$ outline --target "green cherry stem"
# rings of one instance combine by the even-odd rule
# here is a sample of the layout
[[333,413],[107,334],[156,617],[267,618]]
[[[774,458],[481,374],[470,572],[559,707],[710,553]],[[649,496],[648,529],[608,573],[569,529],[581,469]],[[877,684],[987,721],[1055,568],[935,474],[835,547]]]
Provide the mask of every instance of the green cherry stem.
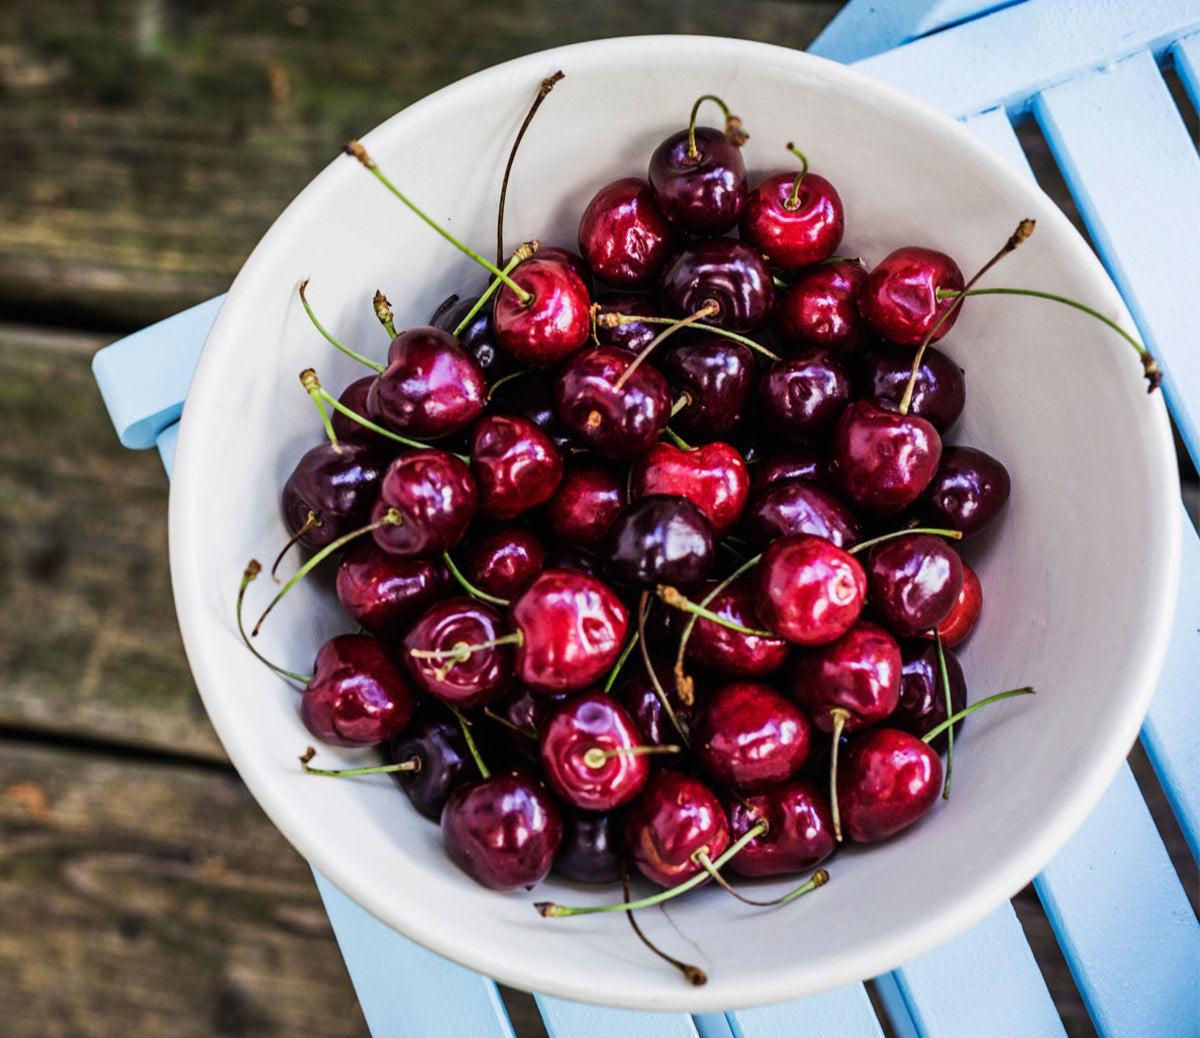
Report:
[[786,903],[827,884],[830,876],[826,870],[820,869],[805,883],[778,898],[767,900],[752,899],[743,895],[721,876],[714,864],[709,858],[706,852],[702,850],[695,855],[697,861],[717,884],[728,893],[743,903],[758,907],[772,907]]
[[837,793],[837,777],[840,740],[845,724],[851,717],[850,712],[843,707],[834,707],[830,712],[833,722],[831,750],[830,777],[830,798],[831,814],[836,842],[840,843],[843,839]]
[[995,694],[969,706],[948,718],[921,737],[924,742],[929,743],[944,731],[976,710],[995,702],[1017,696],[1035,694],[1035,690],[1029,686]]
[[[498,289],[502,283],[499,278],[494,278],[479,298],[455,328],[452,333],[455,338],[461,335],[482,308]],[[540,242],[535,240],[525,243],[517,249],[503,270],[504,275],[510,274],[517,265],[532,256],[540,247]]]
[[666,604],[674,608],[691,613],[726,628],[748,635],[761,637],[778,638],[776,634],[768,630],[751,628],[719,615],[703,606],[693,602],[675,588],[659,584],[656,589],[657,596]]
[[664,428],[663,433],[674,445],[682,450],[690,451],[694,449],[692,446],[668,426]]
[[471,732],[472,723],[457,707],[449,706],[458,721],[469,751],[483,779],[487,781],[491,776],[490,771],[485,764]]
[[326,409],[322,394],[322,387],[314,369],[308,368],[301,372],[299,376],[302,385],[319,412],[329,441],[336,452],[340,453],[340,445],[330,417]]
[[[603,906],[564,906],[549,902],[538,902],[534,906],[543,917],[560,917],[618,911],[631,911],[659,904],[685,893],[708,880],[711,875],[701,867],[700,872],[679,884],[638,900]],[[749,843],[767,830],[767,826],[759,822],[715,860],[710,862],[712,869],[719,870]],[[698,856],[692,858],[699,864]]]
[[382,325],[391,338],[395,338],[397,333],[394,324],[394,315],[389,302],[381,290],[377,290],[373,299],[373,307],[376,315]]
[[859,543],[847,549],[848,554],[856,554],[869,549],[881,543],[909,534],[930,534],[944,537],[953,540],[961,540],[963,535],[961,531],[945,528],[931,528],[918,526],[890,532]]
[[245,568],[237,596],[236,617],[239,633],[245,645],[257,659],[271,670],[306,687],[312,680],[312,676],[302,675],[286,669],[274,663],[261,654],[252,643],[245,630],[243,619],[243,606],[245,594],[248,586],[261,573],[262,565],[252,558]]
[[475,586],[463,575],[448,552],[443,552],[443,559],[453,577],[471,597],[478,599],[503,608],[510,604],[509,600],[488,594]]
[[519,147],[528,128],[541,105],[559,80],[563,79],[565,74],[560,70],[542,80],[538,91],[518,131],[509,153],[502,179],[497,215],[497,264],[501,263],[504,253],[503,234],[506,194],[511,172]]
[[584,752],[581,759],[586,766],[594,770],[602,768],[611,758],[623,756],[670,755],[682,753],[682,747],[673,745],[641,744],[635,746],[614,748],[606,750],[598,746],[593,746]]
[[339,350],[348,356],[373,370],[378,374],[384,370],[384,366],[377,363],[349,348],[332,336],[324,327],[317,318],[306,297],[306,288],[310,279],[306,279],[299,284],[299,295],[304,308],[310,320],[323,337]]
[[741,120],[733,114],[724,101],[716,95],[706,94],[700,96],[695,102],[691,111],[689,122],[687,158],[694,161],[698,156],[698,152],[695,142],[695,131],[698,112],[702,103],[707,100],[716,103],[722,110],[725,120],[724,134],[728,142],[736,147],[741,147],[749,137],[742,127]]
[[640,635],[636,629],[630,636],[618,659],[608,675],[603,686],[603,691],[607,693],[611,691],[621,670],[639,641]]
[[[596,317],[596,325],[609,328],[624,324],[637,323],[671,325],[676,323],[676,318],[649,316],[627,315],[612,311],[599,311]],[[754,340],[735,332],[713,325],[700,322],[695,326],[699,329],[739,343],[770,360],[777,362],[781,360],[780,356]]]
[[327,769],[312,767],[309,762],[315,757],[316,751],[311,745],[299,759],[305,773],[333,777],[344,777],[390,773],[406,771],[415,773],[421,771],[421,758],[414,756],[405,761],[382,765],[376,765],[345,769]]
[[809,164],[805,154],[796,147],[792,142],[786,144],[786,149],[796,156],[801,162],[801,168],[795,177],[790,193],[784,204],[784,208],[793,212],[799,208],[799,196],[801,181],[808,171]]
[[[933,634],[939,668],[939,674],[943,690],[947,716],[953,713],[950,683],[942,639],[938,630],[934,627]],[[947,740],[947,762],[942,797],[948,800],[950,786],[954,747],[954,732],[953,725],[946,730]]]
[[669,326],[655,336],[637,355],[632,362],[618,377],[613,384],[613,390],[620,390],[631,375],[664,340],[676,332],[717,313],[720,307],[714,302],[708,301],[691,314],[681,319],[671,321]]
[[343,150],[358,161],[400,201],[440,235],[510,288],[522,303],[528,305],[532,300],[532,295],[517,284],[497,266],[457,239],[410,201],[379,168],[360,143],[353,139],[345,145]]
[[474,652],[484,649],[512,644],[520,644],[523,640],[522,634],[518,631],[501,637],[477,643],[456,642],[450,649],[429,650],[414,648],[409,650],[409,655],[417,659],[436,660],[452,660],[457,663],[466,662]]

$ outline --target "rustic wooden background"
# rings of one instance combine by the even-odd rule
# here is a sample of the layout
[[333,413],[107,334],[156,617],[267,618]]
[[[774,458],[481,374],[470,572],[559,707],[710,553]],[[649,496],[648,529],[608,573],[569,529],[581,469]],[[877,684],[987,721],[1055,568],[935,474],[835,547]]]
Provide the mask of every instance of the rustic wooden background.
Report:
[[[90,375],[90,355],[111,339],[223,290],[268,224],[344,142],[430,90],[501,60],[564,42],[632,33],[689,32],[747,37],[804,48],[841,6],[836,0],[573,0],[380,4],[369,0],[12,0],[0,7],[0,599],[0,1032],[11,1038],[276,1035],[357,1036],[367,1031],[307,869],[247,795],[209,727],[189,676],[173,616],[166,564],[166,480],[155,453],[131,454],[117,444]],[[1092,1032],[1036,900],[1026,891],[1020,912],[1073,1035]],[[509,994],[523,1033],[539,1033],[526,996]],[[1024,140],[1036,164],[1055,182],[1042,141],[1031,131]],[[1183,847],[1168,813],[1154,803],[1171,846]]]

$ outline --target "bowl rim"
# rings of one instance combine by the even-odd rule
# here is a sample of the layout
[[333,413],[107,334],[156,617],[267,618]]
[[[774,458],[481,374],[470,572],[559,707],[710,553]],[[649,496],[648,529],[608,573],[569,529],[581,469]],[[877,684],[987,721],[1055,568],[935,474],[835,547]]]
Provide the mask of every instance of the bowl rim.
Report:
[[[1027,884],[1079,828],[1112,782],[1140,728],[1166,654],[1179,583],[1181,529],[1167,500],[1179,497],[1174,448],[1161,394],[1151,406],[1158,409],[1155,483],[1165,488],[1154,514],[1159,528],[1143,532],[1155,539],[1158,574],[1164,593],[1155,600],[1156,611],[1147,624],[1152,635],[1139,645],[1139,677],[1121,715],[1113,719],[1103,753],[1098,753],[1071,797],[1059,801],[1051,824],[1045,824],[1020,856],[922,926],[890,941],[874,942],[856,956],[842,956],[859,979],[867,979],[894,968],[947,941],[992,912]],[[709,1012],[789,1001],[797,996],[797,978],[779,972],[732,992],[718,984],[699,989],[667,982],[653,1000],[633,998],[586,977],[548,978],[521,971],[479,942],[464,947],[435,929],[391,918],[386,900],[373,890],[361,890],[332,849],[314,842],[296,821],[299,814],[256,765],[251,746],[237,730],[213,719],[220,738],[245,783],[273,822],[313,867],[374,916],[430,950],[510,986],[572,1000],[633,1009]],[[899,89],[842,64],[777,45],[714,36],[646,35],[574,43],[519,57],[467,76],[406,107],[363,137],[368,143],[402,118],[471,95],[493,77],[520,77],[533,84],[550,68],[568,66],[582,56],[592,63],[667,47],[732,58],[765,59],[807,65],[872,101],[899,107],[937,123],[993,177],[1030,187],[1028,179],[959,123]],[[332,161],[282,213],[245,262],[212,328],[193,377],[181,422],[169,508],[170,559],[177,612],[189,661],[201,691],[220,680],[219,652],[212,652],[203,597],[188,590],[198,586],[203,560],[183,546],[202,542],[204,509],[191,479],[192,459],[203,451],[199,421],[188,422],[190,413],[209,392],[220,344],[230,341],[243,313],[254,304],[236,289],[255,268],[268,243],[327,193],[338,190],[339,179]],[[1106,282],[1124,319],[1133,326],[1116,290],[1093,253],[1072,229],[1083,261],[1090,257]],[[856,979],[842,974],[804,990],[814,992]]]

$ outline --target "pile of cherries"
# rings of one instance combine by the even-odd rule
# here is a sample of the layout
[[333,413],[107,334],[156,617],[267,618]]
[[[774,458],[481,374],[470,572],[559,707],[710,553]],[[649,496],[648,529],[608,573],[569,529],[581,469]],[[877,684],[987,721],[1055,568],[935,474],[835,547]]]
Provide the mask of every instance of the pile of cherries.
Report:
[[[700,98],[689,123],[651,154],[647,177],[627,176],[599,188],[579,220],[578,250],[524,245],[503,268],[478,258],[494,276],[484,296],[452,297],[424,325],[395,332],[393,316],[381,295],[375,309],[392,337],[384,363],[360,357],[373,370],[334,398],[310,369],[301,377],[324,417],[328,437],[299,459],[281,495],[293,540],[316,552],[287,586],[325,559],[336,559],[336,594],[359,632],[331,637],[318,651],[312,676],[277,669],[305,685],[299,711],[307,728],[320,741],[344,747],[381,746],[397,780],[419,813],[439,822],[449,856],[475,879],[498,890],[533,887],[551,871],[581,883],[613,883],[630,863],[654,884],[674,888],[713,877],[723,864],[744,877],[807,873],[830,856],[839,841],[883,841],[921,818],[939,796],[966,681],[952,649],[970,633],[981,610],[981,582],[953,543],[985,529],[1011,492],[1002,462],[971,446],[942,445],[965,405],[961,367],[930,343],[951,330],[968,285],[949,256],[918,246],[899,247],[870,269],[860,259],[839,257],[844,205],[834,186],[798,158],[751,186],[740,150],[741,126],[717,98]],[[706,99],[725,110],[725,129],[696,126],[696,111]],[[411,207],[364,150],[353,142],[346,150]]]

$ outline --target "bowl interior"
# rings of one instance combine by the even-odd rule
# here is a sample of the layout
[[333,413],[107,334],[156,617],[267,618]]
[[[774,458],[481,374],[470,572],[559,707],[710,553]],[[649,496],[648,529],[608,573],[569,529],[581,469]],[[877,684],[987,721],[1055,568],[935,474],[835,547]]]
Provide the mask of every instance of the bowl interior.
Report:
[[[184,413],[171,504],[172,571],[185,642],[204,701],[231,758],[272,819],[312,863],[377,916],[428,947],[512,985],[570,998],[631,1007],[700,1011],[780,1001],[878,974],[951,937],[1017,891],[1066,839],[1103,792],[1136,734],[1165,646],[1177,564],[1173,455],[1162,403],[1144,394],[1139,366],[1128,347],[1081,314],[1035,300],[971,299],[943,348],[967,370],[968,409],[948,440],[981,447],[1006,462],[1013,477],[1013,498],[997,530],[963,549],[984,582],[982,623],[961,654],[972,698],[1031,683],[1040,695],[999,705],[969,721],[956,753],[952,796],[910,831],[880,846],[838,852],[825,889],[780,909],[751,909],[710,888],[643,914],[643,925],[665,948],[707,969],[710,984],[695,990],[647,954],[618,915],[543,921],[531,906],[536,899],[603,904],[615,896],[551,879],[533,893],[495,894],[466,879],[444,856],[437,827],[416,815],[386,776],[336,781],[303,775],[295,759],[312,740],[299,722],[297,692],[257,663],[240,643],[234,620],[235,591],[248,558],[271,559],[285,540],[278,493],[298,455],[322,438],[319,420],[296,377],[311,365],[334,392],[363,373],[312,329],[295,293],[301,279],[323,323],[344,342],[379,357],[387,345],[370,307],[377,287],[391,299],[399,327],[422,323],[447,293],[478,290],[484,276],[344,156],[318,176],[271,229],[239,275],[204,352]],[[643,175],[656,142],[684,124],[695,96],[718,93],[741,115],[752,137],[744,152],[752,175],[795,168],[783,144],[794,140],[842,195],[848,218],[842,253],[874,263],[900,244],[923,244],[948,251],[968,273],[993,253],[1023,216],[1035,217],[1038,232],[987,281],[1057,291],[1128,322],[1116,293],[1085,244],[1041,191],[955,125],[892,90],[835,65],[785,49],[730,40],[666,37],[600,41],[524,58],[467,79],[409,108],[362,139],[382,168],[436,219],[490,256],[499,181],[510,143],[541,78],[560,68],[566,73],[527,133],[510,185],[506,223],[509,250],[525,237],[573,247],[579,215],[595,190],[618,175]],[[263,628],[261,651],[290,668],[307,671],[321,639],[349,627],[329,594],[313,584],[294,593]],[[366,759],[368,753],[322,749],[327,765]],[[250,615],[269,597],[265,578],[248,595]],[[761,897],[789,887],[763,884]]]

